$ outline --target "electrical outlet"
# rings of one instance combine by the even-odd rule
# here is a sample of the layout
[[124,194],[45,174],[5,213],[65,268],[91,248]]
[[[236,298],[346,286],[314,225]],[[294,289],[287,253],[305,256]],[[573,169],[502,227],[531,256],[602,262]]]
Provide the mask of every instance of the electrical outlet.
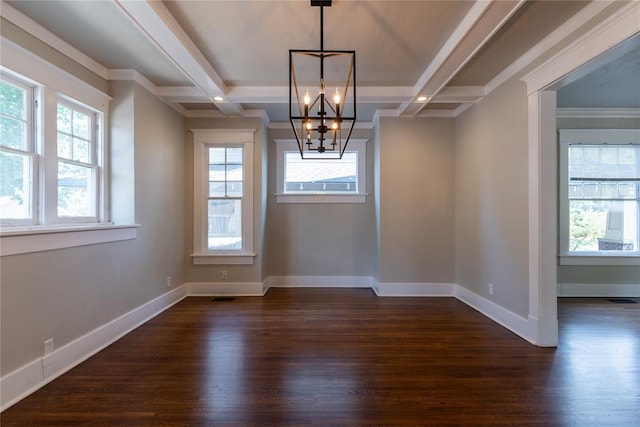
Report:
[[491,283],[490,282],[488,286],[489,290],[489,294],[492,295],[494,294],[494,285]]
[[44,341],[44,348],[43,346],[44,352],[44,356],[46,356],[52,353],[54,349],[54,345],[53,338],[47,339],[49,340]]
[[222,280],[227,280],[228,276],[228,271],[226,270],[222,270],[221,275]]
[[166,279],[166,284],[167,288],[170,288],[172,284],[171,279],[170,275],[169,277],[168,275]]

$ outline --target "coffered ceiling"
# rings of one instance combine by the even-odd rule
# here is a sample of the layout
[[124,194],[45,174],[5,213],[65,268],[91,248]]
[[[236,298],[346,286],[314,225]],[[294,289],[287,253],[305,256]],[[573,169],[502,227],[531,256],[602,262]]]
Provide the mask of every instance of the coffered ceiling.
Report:
[[[97,63],[92,70],[106,79],[136,78],[185,116],[261,116],[272,122],[286,122],[288,109],[288,49],[319,49],[319,8],[310,6],[309,0],[155,1],[104,0],[88,1],[49,0],[45,1],[2,0],[2,13],[4,18],[34,34],[39,27],[72,48],[68,56],[86,55]],[[593,15],[607,6],[607,2],[569,1],[469,1],[335,0],[324,16],[325,48],[357,50],[358,117],[369,122],[375,114],[399,116],[430,115],[454,116],[479,99],[510,65],[571,18],[591,8]],[[419,96],[427,96],[428,102],[417,102]]]

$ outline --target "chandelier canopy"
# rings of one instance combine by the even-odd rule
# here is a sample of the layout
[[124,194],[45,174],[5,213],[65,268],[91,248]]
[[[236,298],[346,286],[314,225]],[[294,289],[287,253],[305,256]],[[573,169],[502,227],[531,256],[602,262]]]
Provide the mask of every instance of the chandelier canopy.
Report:
[[332,0],[311,0],[311,6],[320,7],[320,50],[289,50],[289,116],[302,158],[342,158],[353,129],[356,119],[356,63],[354,50],[324,50],[323,8],[331,6]]

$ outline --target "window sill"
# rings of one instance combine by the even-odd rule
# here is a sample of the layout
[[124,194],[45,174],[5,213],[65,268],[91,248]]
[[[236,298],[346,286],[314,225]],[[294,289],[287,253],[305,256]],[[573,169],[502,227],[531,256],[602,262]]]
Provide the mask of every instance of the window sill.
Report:
[[635,266],[640,265],[640,257],[638,253],[627,255],[618,254],[614,255],[602,255],[590,253],[588,254],[563,255],[559,257],[559,261],[560,265],[607,266]]
[[194,265],[251,265],[254,263],[255,253],[249,253],[239,252],[237,253],[203,254],[192,254],[191,256]]
[[336,194],[326,193],[324,194],[275,194],[277,203],[353,203],[365,203],[367,195],[366,193],[360,194]]
[[136,239],[138,224],[118,225],[103,223],[99,224],[52,226],[12,227],[5,228],[0,231],[0,256],[5,256],[37,252],[119,241]]

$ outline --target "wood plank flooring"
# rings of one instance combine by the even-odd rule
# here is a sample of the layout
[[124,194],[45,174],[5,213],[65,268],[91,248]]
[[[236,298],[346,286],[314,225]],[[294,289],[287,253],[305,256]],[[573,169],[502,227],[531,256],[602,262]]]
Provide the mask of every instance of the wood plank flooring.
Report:
[[1,426],[374,426],[637,426],[640,419],[640,304],[613,304],[603,299],[559,301],[560,343],[559,349],[537,348],[453,298],[378,298],[369,289],[271,289],[265,297],[241,297],[231,301],[214,301],[209,297],[194,297],[186,299],[0,415]]

